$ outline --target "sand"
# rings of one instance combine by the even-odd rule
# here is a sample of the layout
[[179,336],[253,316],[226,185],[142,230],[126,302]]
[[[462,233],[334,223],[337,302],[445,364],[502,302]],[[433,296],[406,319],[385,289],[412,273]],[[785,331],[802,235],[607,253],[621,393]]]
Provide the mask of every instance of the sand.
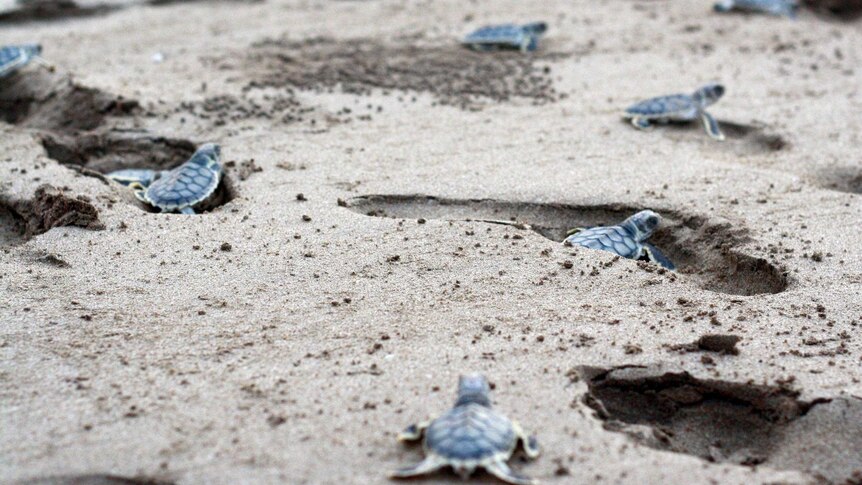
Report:
[[[438,2],[268,0],[264,2],[81,3],[79,15],[27,21],[27,15],[1,15],[0,44],[40,41],[54,72],[33,65],[0,85],[0,335],[0,478],[5,483],[388,483],[387,471],[421,459],[421,449],[396,443],[396,432],[451,406],[459,373],[482,372],[492,381],[495,406],[536,434],[544,452],[534,463],[515,457],[513,467],[548,484],[857,483],[862,479],[862,385],[860,379],[862,159],[861,24],[805,9],[795,21],[756,15],[712,13],[708,1]],[[121,167],[173,167],[208,140],[221,144],[227,173],[215,208],[196,216],[153,213],[102,173]],[[645,207],[665,216],[653,242],[679,265],[677,272],[559,243],[571,226],[611,223]],[[698,125],[637,131],[620,119],[620,109],[647,96],[689,91],[710,80],[725,83],[727,95],[711,108],[729,139],[713,142]],[[551,24],[538,53],[472,53],[457,46],[458,37],[485,23],[538,19]],[[445,471],[418,483],[462,483]]]

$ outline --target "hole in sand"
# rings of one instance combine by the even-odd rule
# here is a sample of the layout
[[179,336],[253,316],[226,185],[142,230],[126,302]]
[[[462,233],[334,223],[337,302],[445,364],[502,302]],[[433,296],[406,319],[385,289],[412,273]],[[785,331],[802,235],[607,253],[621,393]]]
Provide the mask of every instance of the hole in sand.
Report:
[[[721,142],[715,141],[708,137],[699,121],[659,124],[650,131],[663,131],[665,135],[677,141],[688,140],[700,141],[707,146],[741,156],[754,155],[776,152],[789,148],[790,144],[785,138],[780,135],[769,132],[766,127],[761,126],[736,123],[724,120],[718,120],[720,127],[726,138]],[[627,125],[631,128],[629,120],[624,120]]]
[[[48,156],[62,164],[103,174],[118,170],[131,168],[165,170],[183,164],[194,152],[197,145],[189,140],[157,136],[143,130],[120,128],[125,120],[140,112],[138,102],[75,84],[69,77],[37,69],[18,73],[0,87],[0,111],[7,122],[32,130],[37,133]],[[237,186],[225,172],[216,194],[198,208],[204,212],[225,204],[237,196]],[[129,201],[148,211],[157,211],[153,207],[139,202],[132,196]]]
[[[550,77],[550,67],[540,66],[538,61],[559,58],[559,54],[524,54],[517,52],[478,53],[459,46],[455,39],[447,40],[445,46],[421,46],[421,38],[407,37],[388,43],[367,39],[336,40],[327,37],[297,41],[286,39],[266,40],[253,45],[245,69],[253,80],[248,87],[295,88],[318,92],[339,89],[351,94],[368,94],[374,89],[422,92],[434,95],[441,103],[467,108],[483,100],[503,101],[515,98],[530,99],[537,103],[551,102],[558,98]],[[224,60],[231,63],[233,56]]]
[[862,0],[804,0],[805,5],[818,12],[824,12],[846,21],[850,21],[858,19],[862,16]]
[[57,20],[102,15],[120,8],[120,5],[96,4],[81,5],[73,0],[18,0],[15,6],[0,13],[0,23],[16,24],[28,22]]
[[856,194],[862,194],[862,169],[858,166],[843,166],[841,167],[835,167],[823,170],[817,175],[816,179],[822,187],[832,190]]
[[590,390],[584,401],[605,421],[606,429],[625,433],[644,445],[659,449],[697,456],[710,461],[763,466],[779,469],[801,470],[831,483],[847,483],[862,470],[862,456],[858,452],[862,439],[862,427],[846,425],[858,422],[862,414],[862,400],[841,398],[808,402],[799,400],[797,391],[784,386],[772,386],[695,378],[686,372],[666,372],[658,368],[620,367],[612,369],[582,368],[580,372]]
[[[788,285],[787,277],[775,266],[764,260],[740,253],[733,248],[747,239],[747,230],[732,227],[728,224],[712,224],[704,217],[687,215],[670,209],[653,208],[665,218],[661,227],[650,240],[676,264],[678,273],[697,282],[703,289],[737,295],[773,294],[784,291]],[[553,241],[562,242],[571,228],[615,224],[643,208],[620,205],[586,206],[481,200],[446,199],[420,195],[367,195],[347,200],[347,208],[363,215],[411,219],[467,220],[521,224]]]

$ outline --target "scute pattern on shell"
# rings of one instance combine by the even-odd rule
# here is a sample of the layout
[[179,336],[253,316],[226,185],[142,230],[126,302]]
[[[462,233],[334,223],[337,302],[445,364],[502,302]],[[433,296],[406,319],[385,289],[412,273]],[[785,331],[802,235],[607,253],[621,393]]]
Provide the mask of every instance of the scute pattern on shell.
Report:
[[574,246],[580,246],[595,249],[609,251],[625,258],[637,258],[640,254],[643,246],[635,240],[634,235],[628,230],[621,226],[610,226],[608,227],[599,227],[582,230],[568,237],[565,242]]
[[663,117],[681,114],[686,114],[692,110],[696,110],[696,106],[694,101],[690,95],[680,94],[664,96],[648,99],[640,102],[626,109],[628,114],[646,117]]
[[525,33],[522,26],[511,24],[503,24],[505,25],[489,26],[483,27],[468,35],[465,40],[467,42],[506,43],[519,44]]
[[426,449],[456,464],[460,461],[483,461],[499,454],[510,455],[517,444],[517,438],[511,422],[508,418],[488,407],[477,404],[456,407],[433,421],[426,431],[425,440]]
[[199,150],[190,160],[154,181],[146,191],[146,198],[155,206],[165,211],[175,210],[194,206],[209,197],[216,189],[219,183],[221,174],[221,167],[217,160],[210,157],[208,153]]
[[7,46],[0,48],[0,79],[10,74],[29,63],[32,59],[38,56],[42,48],[37,45],[21,45],[17,46]]

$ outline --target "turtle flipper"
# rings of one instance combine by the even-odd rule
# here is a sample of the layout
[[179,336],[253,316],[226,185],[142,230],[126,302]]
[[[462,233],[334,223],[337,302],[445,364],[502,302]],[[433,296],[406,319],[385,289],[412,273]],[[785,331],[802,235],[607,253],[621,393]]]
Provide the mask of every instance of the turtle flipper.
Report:
[[431,473],[441,468],[447,464],[445,461],[438,457],[433,455],[427,457],[421,462],[417,464],[400,468],[390,473],[390,478],[406,478]]
[[578,233],[586,229],[587,228],[581,227],[576,227],[567,231],[566,234],[567,237]]
[[644,251],[646,254],[649,260],[654,262],[666,268],[671,270],[675,270],[675,265],[657,248],[651,244],[645,243],[643,246]]
[[646,118],[635,116],[631,117],[631,122],[634,127],[640,130],[645,130],[650,129],[651,125],[650,121]]
[[538,35],[528,34],[526,41],[522,44],[521,49],[522,52],[531,52],[537,50],[538,46]]
[[189,215],[193,215],[196,213],[193,208],[189,207],[184,207],[179,210],[180,213]]
[[508,483],[516,485],[534,485],[539,483],[535,480],[515,472],[501,459],[498,459],[485,466],[487,472]]
[[430,422],[424,422],[416,424],[412,424],[405,428],[397,437],[398,441],[415,441],[421,439],[425,430],[430,424]]
[[527,434],[517,422],[512,423],[516,435],[520,440],[527,457],[534,460],[540,454],[540,450],[537,439],[533,436]]
[[703,111],[700,114],[701,120],[708,135],[712,138],[721,141],[725,140],[725,136],[720,130],[717,120],[707,112]]

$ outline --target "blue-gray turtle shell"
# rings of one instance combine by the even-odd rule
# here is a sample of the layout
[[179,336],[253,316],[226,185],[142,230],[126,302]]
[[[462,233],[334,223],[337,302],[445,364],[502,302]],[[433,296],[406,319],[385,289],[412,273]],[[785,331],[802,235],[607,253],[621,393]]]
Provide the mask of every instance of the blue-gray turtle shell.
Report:
[[16,70],[28,64],[31,60],[39,55],[41,51],[41,46],[33,44],[31,45],[7,46],[0,48],[0,78],[7,76]]
[[222,170],[220,164],[214,162],[205,156],[195,155],[188,161],[154,181],[146,191],[146,198],[155,206],[165,211],[176,210],[197,205],[213,194],[219,183]]
[[502,24],[504,25],[488,26],[480,28],[468,35],[464,40],[465,43],[495,43],[519,45],[524,37],[527,33],[522,26],[513,24]]
[[564,242],[573,246],[579,246],[612,252],[622,257],[633,259],[640,257],[642,250],[642,245],[635,240],[631,232],[621,226],[611,226],[607,227],[599,227],[584,229],[566,238]]
[[503,453],[508,457],[514,450],[518,440],[511,421],[506,417],[489,407],[477,404],[469,404],[456,407],[433,421],[425,431],[424,444],[426,449],[449,460],[475,460],[479,461]]
[[694,101],[690,95],[680,94],[666,96],[656,97],[639,102],[625,109],[627,114],[645,117],[653,117],[657,118],[689,115],[694,116],[692,112],[696,112],[696,106]]

